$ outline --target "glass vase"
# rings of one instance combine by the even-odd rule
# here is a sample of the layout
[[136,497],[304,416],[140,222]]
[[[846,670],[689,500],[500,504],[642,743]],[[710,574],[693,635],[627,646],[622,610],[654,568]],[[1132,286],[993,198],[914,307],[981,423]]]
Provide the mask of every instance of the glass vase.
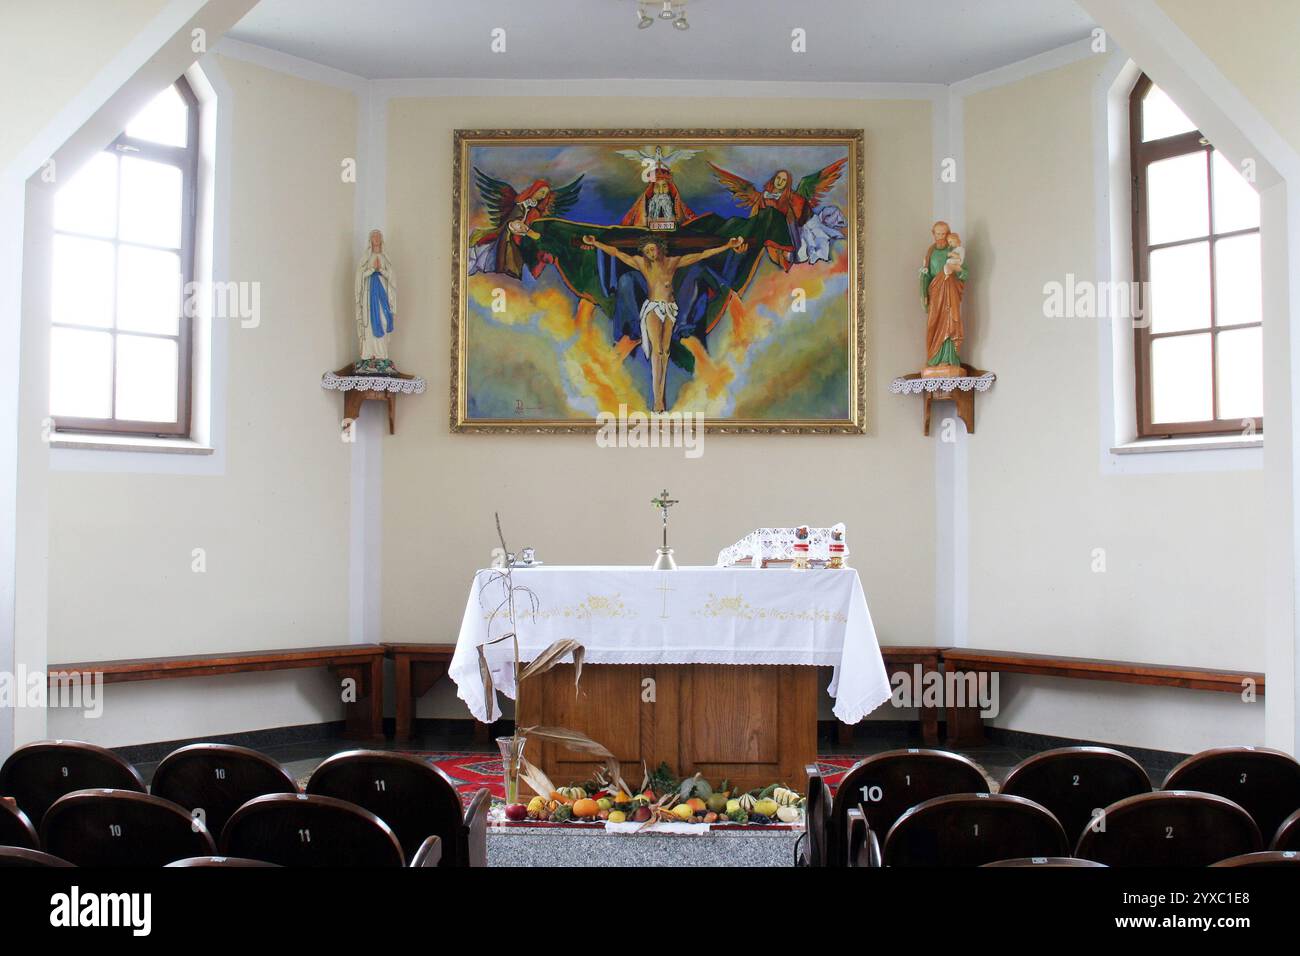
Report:
[[519,802],[519,774],[526,738],[522,736],[504,736],[496,738],[496,742],[499,748],[503,763],[503,775],[506,805],[511,805]]

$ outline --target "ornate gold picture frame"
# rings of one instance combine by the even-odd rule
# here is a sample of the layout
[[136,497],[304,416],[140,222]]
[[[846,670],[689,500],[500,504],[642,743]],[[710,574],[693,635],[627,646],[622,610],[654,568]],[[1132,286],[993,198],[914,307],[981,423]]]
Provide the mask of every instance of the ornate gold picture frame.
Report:
[[862,433],[864,427],[863,134],[860,130],[621,129],[617,130],[456,130],[454,143],[451,422],[452,431],[538,433],[594,431],[610,416],[662,413],[689,417],[717,433]]

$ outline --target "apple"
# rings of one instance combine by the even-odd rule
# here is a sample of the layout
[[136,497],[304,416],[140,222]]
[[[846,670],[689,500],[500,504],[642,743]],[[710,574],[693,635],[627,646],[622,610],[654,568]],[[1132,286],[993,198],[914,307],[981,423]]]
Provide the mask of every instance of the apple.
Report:
[[519,822],[524,821],[527,817],[528,810],[526,805],[521,804],[510,804],[505,809],[505,814],[507,819],[514,822]]

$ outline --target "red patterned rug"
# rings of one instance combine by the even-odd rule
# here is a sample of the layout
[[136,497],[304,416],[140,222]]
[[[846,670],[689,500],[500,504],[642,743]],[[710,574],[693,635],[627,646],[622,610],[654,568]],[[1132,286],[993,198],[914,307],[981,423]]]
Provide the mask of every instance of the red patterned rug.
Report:
[[[486,787],[495,800],[504,800],[503,763],[499,754],[410,751],[414,755],[428,759],[452,781],[466,804],[479,789]],[[828,786],[834,792],[845,774],[862,757],[846,755],[817,756],[817,763]]]

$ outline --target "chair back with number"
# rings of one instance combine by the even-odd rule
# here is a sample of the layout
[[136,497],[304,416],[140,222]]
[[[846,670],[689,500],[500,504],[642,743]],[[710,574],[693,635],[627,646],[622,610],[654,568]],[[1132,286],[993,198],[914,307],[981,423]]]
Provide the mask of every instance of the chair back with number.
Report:
[[960,794],[930,799],[906,811],[891,828],[885,840],[882,862],[887,866],[976,866],[999,860],[1020,857],[1069,855],[1068,840],[1060,824],[1050,812],[1040,805],[1021,797],[987,794]]
[[1184,760],[1166,776],[1162,789],[1211,793],[1233,801],[1249,813],[1262,834],[1273,834],[1286,817],[1300,808],[1300,763],[1283,751],[1252,747],[1225,747],[1203,751]]
[[180,806],[158,797],[129,791],[100,789],[78,791],[59,798],[46,813],[40,828],[42,845],[45,850],[78,866],[117,867],[159,867],[178,859],[215,853],[215,846],[202,822],[194,819]]
[[847,829],[847,811],[854,807],[862,809],[868,828],[882,837],[906,810],[932,798],[951,794],[988,792],[990,784],[976,764],[964,756],[946,751],[918,749],[905,749],[885,752],[868,757],[856,764],[845,776],[837,789],[830,817],[828,858],[834,866],[844,866],[848,852]]
[[296,782],[276,761],[252,749],[222,744],[195,744],[180,748],[165,757],[156,769],[151,784],[151,793],[176,803],[205,821],[210,832],[219,836],[229,818],[239,806],[256,797],[271,794],[291,794],[299,792]]
[[1189,866],[1202,867],[1229,857],[1261,850],[1261,840],[1258,829],[1248,813],[1232,801],[1211,794],[1182,791],[1159,791],[1124,799],[1106,808],[1098,826],[1086,826],[1073,855],[1114,866]]
[[108,749],[84,742],[55,740],[31,743],[15,749],[0,767],[0,795],[13,797],[35,827],[39,828],[44,814],[55,801],[66,794],[83,789],[111,789],[146,793],[144,781],[134,767]]
[[827,857],[829,849],[829,819],[831,810],[832,798],[817,765],[811,764],[806,766],[807,782],[805,809],[805,832],[801,844],[801,856],[799,862],[803,866],[818,867],[830,866]]
[[40,846],[38,834],[27,816],[16,805],[6,801],[0,801],[0,846],[38,850]]
[[1297,810],[1285,819],[1278,827],[1269,845],[1269,849],[1285,851],[1290,850],[1300,850],[1300,810]]
[[6,846],[0,846],[0,868],[73,867],[72,863],[47,853],[38,850]]
[[400,843],[389,826],[371,812],[346,801],[320,795],[282,794],[255,798],[238,809],[227,823],[221,838],[221,854],[265,861],[288,867],[403,867],[404,859]]
[[1065,829],[1065,835],[1074,841],[1097,813],[1119,800],[1151,791],[1151,779],[1139,763],[1127,754],[1105,747],[1062,747],[1055,750],[1047,750],[1021,761],[1008,775],[998,792],[1026,798],[1047,807]]
[[450,782],[427,760],[410,755],[381,751],[358,750],[340,753],[326,759],[315,769],[306,786],[306,793],[349,801],[370,811],[386,823],[397,836],[407,857],[412,859],[429,835],[440,837],[443,867],[486,866],[486,813],[491,798],[485,789],[476,794],[468,811],[462,808],[460,796]]

